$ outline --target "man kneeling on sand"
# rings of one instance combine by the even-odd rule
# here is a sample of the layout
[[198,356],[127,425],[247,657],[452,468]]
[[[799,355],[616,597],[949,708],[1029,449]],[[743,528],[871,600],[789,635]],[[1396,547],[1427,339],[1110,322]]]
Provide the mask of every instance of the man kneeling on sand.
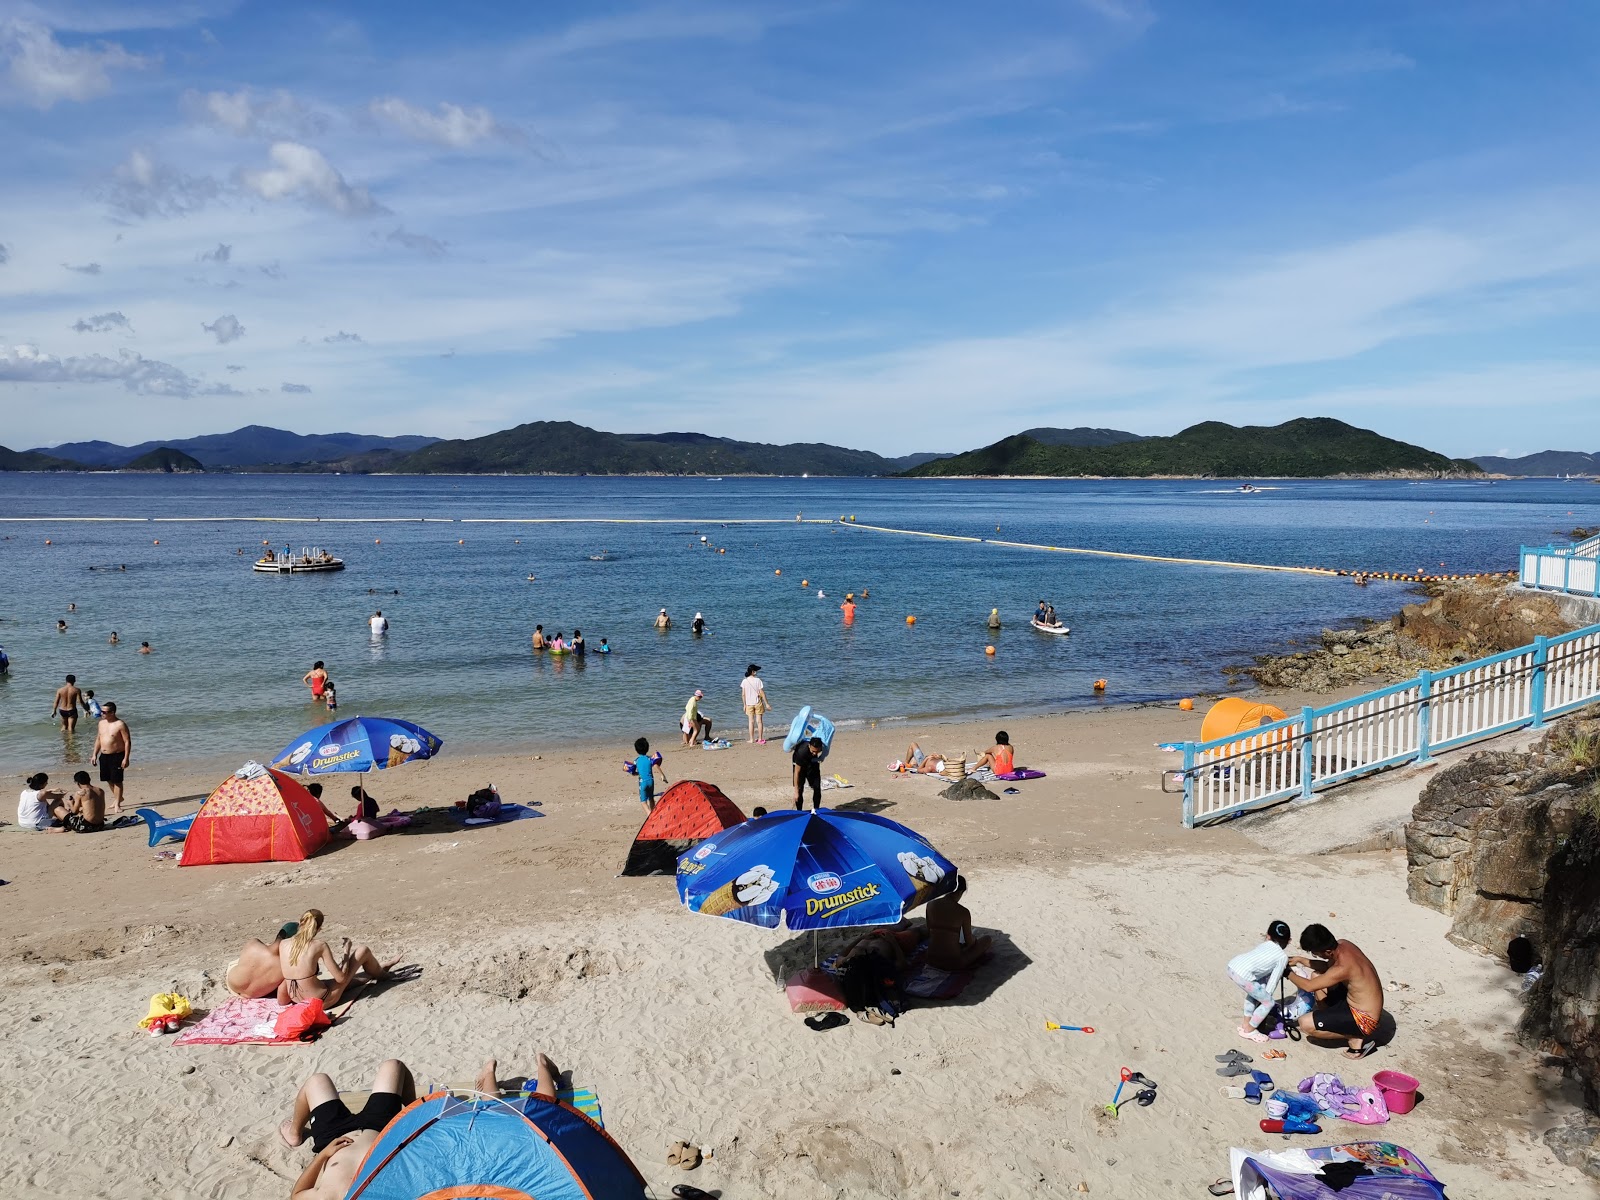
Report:
[[1383,989],[1376,969],[1364,953],[1354,943],[1336,938],[1324,925],[1312,923],[1300,933],[1300,946],[1317,960],[1291,956],[1289,963],[1315,972],[1309,976],[1298,974],[1289,976],[1300,990],[1319,995],[1316,1007],[1298,1019],[1302,1032],[1314,1039],[1329,1041],[1346,1040],[1345,1057],[1361,1060],[1377,1048],[1373,1037],[1383,1013]]
[[[279,1125],[280,1136],[289,1147],[298,1147],[309,1137],[316,1156],[292,1186],[291,1200],[339,1200],[346,1195],[364,1158],[380,1133],[417,1095],[413,1074],[403,1062],[394,1058],[379,1064],[368,1101],[358,1113],[349,1110],[332,1078],[322,1072],[311,1076],[296,1093],[291,1116]],[[535,1080],[538,1094],[552,1099],[556,1096],[558,1069],[548,1056],[539,1054]],[[494,1098],[500,1094],[496,1059],[485,1062],[474,1085],[475,1091]]]

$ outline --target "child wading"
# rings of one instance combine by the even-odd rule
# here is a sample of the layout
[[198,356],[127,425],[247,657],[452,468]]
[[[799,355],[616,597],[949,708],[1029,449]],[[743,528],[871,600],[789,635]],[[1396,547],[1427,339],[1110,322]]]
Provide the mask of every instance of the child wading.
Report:
[[1264,1042],[1270,1039],[1258,1028],[1274,1007],[1277,988],[1288,966],[1287,946],[1291,939],[1291,930],[1285,921],[1275,919],[1269,926],[1265,941],[1254,948],[1235,957],[1226,966],[1231,981],[1245,993],[1244,1018],[1238,1031],[1242,1037],[1252,1041]]

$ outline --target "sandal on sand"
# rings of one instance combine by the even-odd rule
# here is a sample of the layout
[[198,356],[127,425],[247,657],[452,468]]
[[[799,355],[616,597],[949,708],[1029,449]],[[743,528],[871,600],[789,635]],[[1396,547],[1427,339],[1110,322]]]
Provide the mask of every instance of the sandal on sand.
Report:
[[672,1187],[672,1195],[680,1200],[716,1200],[711,1194],[694,1186],[680,1184]]
[[1128,1081],[1153,1089],[1158,1086],[1157,1082],[1140,1072],[1134,1071],[1128,1076]]
[[1251,1056],[1236,1049],[1231,1049],[1222,1055],[1215,1056],[1215,1061],[1226,1064],[1240,1062],[1248,1063],[1253,1061]]
[[1252,1069],[1236,1061],[1216,1070],[1216,1074],[1223,1077],[1247,1076],[1252,1074]]
[[1378,1047],[1375,1040],[1367,1039],[1359,1049],[1347,1047],[1343,1052],[1343,1056],[1354,1061],[1363,1059],[1375,1052]]
[[1286,1052],[1275,1049],[1270,1049],[1264,1052],[1264,1057],[1270,1060],[1277,1059],[1275,1060],[1287,1059]]
[[1255,1084],[1269,1092],[1273,1090],[1275,1086],[1271,1076],[1263,1071],[1255,1070],[1250,1073]]
[[862,1011],[861,1015],[863,1020],[870,1024],[877,1026],[887,1025],[893,1028],[894,1019],[883,1012],[880,1008],[870,1007]]
[[849,1024],[849,1017],[838,1011],[831,1011],[823,1013],[815,1014],[804,1019],[804,1023],[813,1030],[824,1031],[843,1026]]
[[1262,1087],[1257,1083],[1253,1082],[1244,1086],[1243,1090],[1244,1094],[1244,1098],[1248,1104],[1255,1105],[1260,1105],[1262,1102]]
[[1234,1187],[1231,1178],[1222,1178],[1208,1186],[1209,1193],[1214,1196],[1226,1196],[1234,1193]]
[[1157,1092],[1154,1087],[1143,1089],[1137,1093],[1135,1098],[1139,1106],[1148,1107],[1154,1103],[1157,1098]]
[[1227,1098],[1236,1100],[1245,1098],[1246,1094],[1246,1088],[1238,1086],[1225,1086],[1218,1090]]
[[701,1152],[697,1146],[680,1141],[670,1145],[666,1163],[679,1166],[686,1170],[691,1170],[701,1164]]

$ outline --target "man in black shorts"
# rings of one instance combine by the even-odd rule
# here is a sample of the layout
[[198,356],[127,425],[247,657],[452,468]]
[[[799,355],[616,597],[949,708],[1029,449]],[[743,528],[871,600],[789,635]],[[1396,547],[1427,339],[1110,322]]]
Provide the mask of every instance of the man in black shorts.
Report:
[[811,786],[813,811],[820,808],[821,777],[820,766],[825,749],[821,738],[814,737],[806,741],[801,741],[794,750],[792,756],[796,811],[803,811],[804,791],[807,785]]
[[402,1061],[390,1058],[379,1065],[368,1101],[359,1112],[352,1113],[343,1101],[333,1080],[323,1072],[310,1076],[296,1094],[292,1115],[280,1124],[280,1136],[289,1147],[297,1147],[309,1136],[316,1156],[292,1186],[291,1200],[343,1200],[366,1154],[378,1135],[417,1095],[411,1072]]

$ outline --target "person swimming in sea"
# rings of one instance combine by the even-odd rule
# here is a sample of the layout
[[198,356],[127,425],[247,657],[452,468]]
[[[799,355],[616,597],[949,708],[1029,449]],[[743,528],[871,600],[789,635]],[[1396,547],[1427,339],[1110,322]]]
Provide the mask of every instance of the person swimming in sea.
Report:
[[611,649],[606,638],[602,637],[595,653],[602,654],[607,654],[611,653]]

